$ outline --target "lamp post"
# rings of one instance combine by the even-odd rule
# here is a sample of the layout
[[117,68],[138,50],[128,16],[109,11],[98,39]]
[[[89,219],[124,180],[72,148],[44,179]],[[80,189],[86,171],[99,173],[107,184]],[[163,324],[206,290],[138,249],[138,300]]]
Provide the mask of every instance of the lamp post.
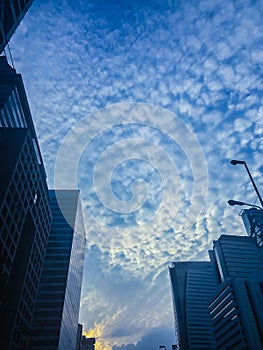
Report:
[[[263,201],[261,196],[259,192],[252,176],[249,170],[245,161],[235,160],[231,160],[230,164],[231,163],[233,165],[241,164],[244,165],[249,176],[255,190],[259,199],[261,205],[263,208]],[[233,205],[235,205],[234,203]]]
[[263,210],[263,208],[262,208],[259,206],[243,202],[234,200],[229,200],[228,203],[231,206],[238,205],[242,206],[244,205],[259,209],[259,210]]

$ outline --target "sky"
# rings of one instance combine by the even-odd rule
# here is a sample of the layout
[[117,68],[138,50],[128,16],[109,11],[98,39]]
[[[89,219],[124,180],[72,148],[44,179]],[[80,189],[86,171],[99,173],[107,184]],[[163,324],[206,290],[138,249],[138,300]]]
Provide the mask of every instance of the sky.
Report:
[[208,260],[207,252],[221,233],[245,235],[239,212],[241,208],[227,206],[227,200],[233,199],[259,205],[257,198],[243,165],[231,166],[230,159],[237,159],[246,161],[258,187],[262,189],[263,113],[262,79],[263,75],[263,0],[257,0],[139,0],[130,1],[106,0],[35,0],[10,42],[14,65],[23,78],[44,161],[50,188],[79,188],[81,192],[87,240],[80,315],[80,320],[87,335],[97,337],[97,350],[153,350],[164,344],[169,350],[175,339],[172,299],[168,267],[172,261]]

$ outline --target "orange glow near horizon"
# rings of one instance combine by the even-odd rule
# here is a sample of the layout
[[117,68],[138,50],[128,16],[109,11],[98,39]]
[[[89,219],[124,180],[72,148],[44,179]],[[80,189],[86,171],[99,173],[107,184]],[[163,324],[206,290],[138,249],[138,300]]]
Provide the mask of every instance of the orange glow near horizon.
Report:
[[83,331],[83,335],[84,335],[91,338],[93,337],[96,338],[95,349],[96,350],[112,350],[112,348],[110,345],[109,341],[106,340],[108,339],[103,338],[103,332],[104,326],[101,324],[95,324],[95,326],[94,328],[87,331]]

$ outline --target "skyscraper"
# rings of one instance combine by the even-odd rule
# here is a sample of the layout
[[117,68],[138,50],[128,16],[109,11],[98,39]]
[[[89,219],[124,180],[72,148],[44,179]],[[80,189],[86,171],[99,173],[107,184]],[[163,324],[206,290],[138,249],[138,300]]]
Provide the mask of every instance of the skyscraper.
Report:
[[217,267],[219,274],[220,285],[210,300],[209,307],[211,318],[213,325],[217,349],[259,349],[263,348],[263,247],[259,246],[255,238],[251,237],[227,235],[222,235],[214,244],[213,250],[210,255]]
[[77,341],[75,350],[95,350],[95,347],[96,339],[92,337],[92,338],[87,337],[84,335],[82,335],[83,326],[80,324],[78,324],[78,328]]
[[51,225],[51,213],[49,207],[49,196],[46,181],[46,176],[32,119],[21,76],[14,71],[8,64],[5,57],[0,57],[0,163],[1,175],[0,198],[0,246],[1,258],[0,263],[1,267],[0,300],[0,329],[1,349],[16,349],[27,348],[31,337],[31,330],[32,312],[35,301],[47,240]]
[[95,338],[89,338],[85,336],[82,336],[81,345],[81,350],[95,350],[95,346],[96,340]]
[[213,249],[209,251],[210,262],[186,262],[174,263],[170,270],[178,344],[179,349],[183,350],[202,349],[234,350],[243,349],[263,349],[263,247],[258,245],[255,237],[227,235],[221,235],[219,239],[214,241]]
[[170,268],[170,276],[172,288],[172,292],[174,307],[176,333],[177,335],[178,348],[187,350],[210,349],[214,349],[215,345],[212,325],[209,314],[208,305],[211,298],[216,289],[216,281],[211,266],[210,262],[174,262]]
[[228,350],[248,349],[252,350],[257,349],[263,349],[263,297],[262,293],[263,287],[263,282],[249,279],[235,278],[227,278],[219,287],[216,292],[212,297],[209,306],[212,324],[213,324],[217,349],[221,350],[230,349]]
[[219,279],[221,283],[227,278],[257,278],[262,278],[263,274],[263,248],[259,247],[253,237],[230,235],[221,235],[219,239],[214,241],[213,250],[209,253],[215,256],[215,261],[220,275]]
[[32,344],[33,349],[56,349],[75,350],[77,338],[78,321],[82,278],[85,248],[85,234],[80,201],[79,191],[75,190],[50,190],[52,218],[52,227],[49,238],[45,256],[41,279],[35,308],[33,326],[33,332],[35,340]]
[[26,13],[33,2],[33,0],[2,0],[0,3],[0,54],[4,49],[4,48],[8,42]]

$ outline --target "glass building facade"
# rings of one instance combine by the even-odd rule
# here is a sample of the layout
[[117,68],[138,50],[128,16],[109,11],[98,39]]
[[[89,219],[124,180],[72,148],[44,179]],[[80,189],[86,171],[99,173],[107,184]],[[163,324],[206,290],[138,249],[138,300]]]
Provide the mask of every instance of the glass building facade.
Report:
[[0,329],[1,349],[20,349],[29,347],[32,337],[31,328],[33,306],[35,302],[46,245],[51,225],[51,213],[49,207],[49,195],[46,182],[46,176],[29,107],[26,96],[21,76],[14,71],[8,64],[5,57],[0,57],[0,163],[1,175],[0,198],[0,263],[1,267],[0,282]]
[[78,320],[85,249],[85,234],[79,192],[75,190],[53,190],[49,192],[51,200],[50,205],[52,213],[52,227],[48,242],[34,315],[33,329],[35,337],[33,345],[33,349],[56,349],[75,350],[77,341]]
[[198,350],[201,349],[215,349],[215,345],[212,326],[209,313],[208,305],[211,298],[216,289],[216,283],[210,262],[174,262],[170,268],[170,275],[174,308],[175,322],[175,326],[177,337],[177,341],[178,349]]
[[242,349],[246,350],[263,349],[263,247],[257,243],[257,237],[226,235],[221,235],[219,239],[214,241],[213,249],[209,251],[210,262],[182,262],[174,263],[170,270],[175,318],[175,322],[178,344],[178,349],[184,350],[201,349],[235,350]]
[[263,247],[258,245],[255,237],[238,236],[228,235],[223,235],[216,241],[214,241],[214,246],[210,256],[214,257],[213,261],[216,265],[216,269],[219,273],[220,285],[210,300],[209,308],[216,341],[217,349],[222,350],[229,349],[233,350],[244,349],[263,349]]
[[217,348],[219,350],[230,350],[245,349],[250,350],[263,348],[263,296],[262,292],[263,288],[263,281],[253,281],[248,279],[236,278],[231,278],[224,281],[213,296],[210,302],[209,308],[214,331]]
[[243,236],[225,235],[221,235],[218,240],[214,241],[213,251],[209,253],[215,256],[215,260],[218,270],[220,274],[219,279],[222,283],[226,278],[238,278],[236,277],[245,278],[263,278],[263,248],[258,246],[255,239],[256,238]]

